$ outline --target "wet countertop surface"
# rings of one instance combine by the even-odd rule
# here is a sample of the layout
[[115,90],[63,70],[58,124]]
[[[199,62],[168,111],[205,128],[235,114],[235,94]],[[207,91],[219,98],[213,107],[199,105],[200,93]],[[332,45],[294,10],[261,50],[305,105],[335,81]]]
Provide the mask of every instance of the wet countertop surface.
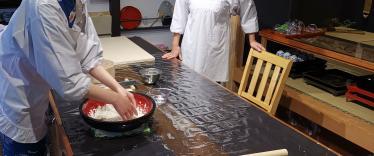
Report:
[[301,156],[306,155],[334,155],[334,153],[293,130],[246,101],[213,82],[198,74],[177,61],[165,61],[161,59],[162,52],[141,38],[129,38],[156,58],[155,63],[150,64],[144,63],[120,67],[116,69],[116,78],[119,82],[125,78],[139,79],[138,70],[147,67],[155,67],[161,69],[163,73],[159,82],[154,86],[139,86],[139,92],[145,92],[150,88],[168,88],[172,90],[168,102],[158,107],[149,126],[151,131],[147,133],[139,133],[122,137],[108,139],[93,137],[91,129],[83,120],[79,113],[79,106],[81,102],[65,102],[58,98],[57,103],[65,131],[69,139],[74,155],[236,155],[281,149],[285,148],[289,151],[289,155]]

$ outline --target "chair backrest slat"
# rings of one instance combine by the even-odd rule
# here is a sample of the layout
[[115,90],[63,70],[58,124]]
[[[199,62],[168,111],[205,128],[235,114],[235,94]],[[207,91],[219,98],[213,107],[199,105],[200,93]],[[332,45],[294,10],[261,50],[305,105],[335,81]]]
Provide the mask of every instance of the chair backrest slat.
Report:
[[[257,76],[253,76],[251,80],[248,92],[251,95],[253,95],[255,89],[257,84],[257,81],[259,77]],[[262,69],[263,60],[258,59],[256,64],[255,69],[253,73],[253,75],[260,75],[261,67]]]
[[242,93],[246,93],[244,92],[243,91],[244,89],[245,91],[248,83],[249,73],[248,73],[250,69],[253,62],[252,52],[251,54],[250,52],[246,63],[246,64],[242,77],[238,92],[238,93],[240,97]]
[[[291,70],[292,62],[291,62],[288,68],[284,68],[280,77],[278,84],[274,93],[274,95],[272,101],[271,100],[270,104],[273,108],[277,108],[280,99],[282,95],[283,90],[290,71]],[[276,109],[270,109],[270,113],[273,114],[277,113],[276,112]]]
[[273,96],[276,84],[279,77],[281,68],[277,66],[276,66],[274,71],[270,82],[268,91],[266,95],[265,101],[266,103],[270,103],[271,97]]
[[257,92],[256,98],[261,100],[263,95],[264,89],[265,91],[266,84],[268,80],[269,75],[271,71],[271,67],[274,65],[270,63],[268,62],[267,62],[263,73],[262,75],[262,79],[260,83],[260,85]]

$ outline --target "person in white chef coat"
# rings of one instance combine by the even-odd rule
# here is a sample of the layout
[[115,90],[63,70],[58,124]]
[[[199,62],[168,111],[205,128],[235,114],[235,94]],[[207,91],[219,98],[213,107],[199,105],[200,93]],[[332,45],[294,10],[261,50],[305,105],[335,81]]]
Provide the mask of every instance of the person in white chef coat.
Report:
[[[12,17],[8,26],[0,30],[0,132],[4,155],[46,155],[45,139],[47,132],[46,118],[45,113],[48,107],[48,92],[52,88],[62,97],[68,100],[80,100],[86,97],[113,104],[116,109],[125,120],[137,113],[134,106],[135,100],[132,94],[121,87],[100,64],[103,50],[91,19],[87,14],[85,0],[23,0],[21,4]],[[92,84],[89,75],[93,76],[112,90],[106,90]]]
[[[164,55],[163,58],[167,59],[171,59],[179,56],[182,60],[183,63],[198,72],[217,82],[228,82],[229,58],[230,19],[231,15],[240,15],[242,28],[245,33],[250,35],[249,36],[250,47],[258,51],[264,51],[265,49],[262,45],[255,40],[255,34],[258,30],[257,12],[253,0],[176,0],[172,22],[170,30],[173,32],[172,51]],[[183,34],[183,40],[180,48],[179,43],[181,34]]]

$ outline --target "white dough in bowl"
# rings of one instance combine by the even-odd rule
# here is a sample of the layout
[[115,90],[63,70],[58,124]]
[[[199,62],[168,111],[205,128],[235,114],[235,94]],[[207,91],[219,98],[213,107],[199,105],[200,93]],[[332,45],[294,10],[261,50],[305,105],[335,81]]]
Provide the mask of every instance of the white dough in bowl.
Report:
[[[91,110],[88,115],[90,117],[98,120],[107,121],[123,121],[123,120],[112,104],[106,104],[103,106],[99,106],[95,109]],[[139,115],[134,115],[131,119],[139,118],[140,117],[145,115],[145,110],[139,107],[137,107],[136,110],[138,114]]]

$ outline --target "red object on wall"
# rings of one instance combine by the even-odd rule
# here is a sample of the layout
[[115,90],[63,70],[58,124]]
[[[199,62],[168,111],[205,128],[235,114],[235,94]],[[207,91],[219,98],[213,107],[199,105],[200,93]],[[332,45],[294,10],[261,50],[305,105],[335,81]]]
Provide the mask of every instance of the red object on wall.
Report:
[[121,11],[120,19],[121,21],[121,25],[124,29],[129,30],[137,28],[140,25],[142,17],[141,12],[136,8],[132,6],[125,6]]

